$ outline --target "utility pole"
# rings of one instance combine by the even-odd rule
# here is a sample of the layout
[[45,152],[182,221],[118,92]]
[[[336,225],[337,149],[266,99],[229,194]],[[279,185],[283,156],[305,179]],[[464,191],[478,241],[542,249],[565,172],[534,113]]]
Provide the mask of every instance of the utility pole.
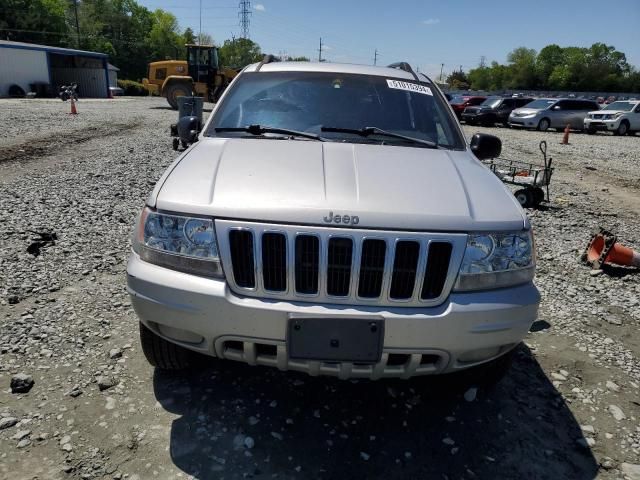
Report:
[[320,36],[319,47],[319,52],[318,61],[320,62],[324,61],[322,59],[322,50],[323,44],[322,39]]
[[202,36],[202,0],[199,0],[199,31],[198,40],[197,44],[199,45],[201,44]]
[[440,81],[442,84],[443,78],[443,69],[445,64],[443,63],[441,63]]
[[76,33],[76,44],[77,48],[80,48],[80,32],[79,28],[78,11],[78,4],[77,0],[73,0],[75,13]]
[[374,66],[377,65],[378,52],[376,48],[375,50],[374,55]]
[[240,0],[239,5],[240,12],[239,10],[240,25],[242,32],[241,38],[249,39],[249,32],[251,9],[251,0]]
[[479,67],[481,68],[485,68],[486,64],[486,57],[483,55],[482,57],[481,55]]

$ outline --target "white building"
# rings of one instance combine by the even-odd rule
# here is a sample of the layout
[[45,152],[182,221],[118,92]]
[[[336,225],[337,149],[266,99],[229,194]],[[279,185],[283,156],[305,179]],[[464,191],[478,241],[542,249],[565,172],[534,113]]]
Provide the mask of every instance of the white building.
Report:
[[79,85],[79,95],[85,98],[89,97],[104,98],[108,97],[109,77],[107,55],[101,53],[0,40],[0,97],[9,96],[9,91],[12,86],[17,86],[24,92],[36,91],[46,85],[49,90],[56,93],[61,85],[65,85],[75,82]]

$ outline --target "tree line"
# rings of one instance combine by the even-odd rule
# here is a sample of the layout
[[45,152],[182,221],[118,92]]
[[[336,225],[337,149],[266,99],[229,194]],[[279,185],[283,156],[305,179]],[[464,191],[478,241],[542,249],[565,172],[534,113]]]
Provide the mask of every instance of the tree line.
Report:
[[[181,29],[175,16],[171,13],[162,9],[150,10],[133,0],[0,0],[0,39],[101,52],[109,55],[109,61],[119,68],[121,78],[140,81],[146,75],[148,62],[169,59],[186,59],[185,43],[212,44],[214,39],[208,34],[196,35],[191,28]],[[238,68],[262,59],[263,55],[258,44],[246,38],[234,38],[223,41],[219,48],[219,55],[222,65]],[[294,60],[307,60],[303,56]]]
[[545,46],[540,52],[524,47],[516,48],[508,54],[506,65],[494,61],[489,65],[481,64],[467,73],[460,71],[453,72],[446,80],[452,89],[467,89],[493,91],[506,90],[550,90],[594,92],[640,92],[640,71],[628,63],[625,54],[604,43],[595,43],[589,47],[561,47],[555,44]]

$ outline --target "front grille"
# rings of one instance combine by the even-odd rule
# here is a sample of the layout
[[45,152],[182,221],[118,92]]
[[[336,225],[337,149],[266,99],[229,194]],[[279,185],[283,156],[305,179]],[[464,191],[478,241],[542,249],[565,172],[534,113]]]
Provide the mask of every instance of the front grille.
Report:
[[264,288],[271,291],[280,292],[285,291],[287,286],[286,255],[287,255],[286,242],[286,238],[283,234],[267,232],[262,235],[262,261]]
[[253,232],[245,230],[232,230],[229,234],[229,241],[233,266],[233,271],[234,279],[237,285],[244,288],[255,288],[253,240]]
[[347,238],[331,238],[329,241],[328,254],[327,277],[327,294],[335,296],[346,296],[349,292],[352,261],[352,240]]
[[358,296],[364,298],[376,298],[380,296],[382,287],[384,271],[386,248],[386,244],[384,240],[370,239],[363,240],[358,291]]
[[278,226],[217,220],[216,227],[223,266],[232,289],[249,296],[305,301],[324,302],[329,303],[416,306],[435,305],[442,302],[449,293],[464,251],[466,234],[401,233],[315,227]]
[[391,299],[399,299],[403,300],[411,298],[415,284],[416,272],[420,246],[417,242],[411,241],[399,241],[396,246],[395,256],[390,293]]
[[307,294],[318,294],[319,253],[319,239],[315,236],[305,235],[301,235],[296,238],[295,247],[296,247],[295,276],[295,288],[298,293]]

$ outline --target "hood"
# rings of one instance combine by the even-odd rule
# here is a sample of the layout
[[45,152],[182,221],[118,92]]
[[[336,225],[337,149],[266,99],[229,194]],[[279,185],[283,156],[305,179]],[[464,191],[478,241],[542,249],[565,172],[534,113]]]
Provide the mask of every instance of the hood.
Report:
[[587,114],[592,115],[612,115],[622,113],[622,114],[629,113],[631,113],[629,111],[619,110],[608,110],[600,109],[602,110],[591,111]]
[[227,218],[299,224],[328,225],[324,220],[346,215],[359,217],[358,228],[454,231],[522,229],[527,220],[515,199],[497,177],[467,152],[378,145],[307,141],[252,139],[226,139],[205,137],[192,147],[165,172],[148,201],[150,206],[163,210]]
[[524,108],[517,108],[512,111],[512,115],[518,116],[522,116],[536,114],[542,111],[544,109]]

